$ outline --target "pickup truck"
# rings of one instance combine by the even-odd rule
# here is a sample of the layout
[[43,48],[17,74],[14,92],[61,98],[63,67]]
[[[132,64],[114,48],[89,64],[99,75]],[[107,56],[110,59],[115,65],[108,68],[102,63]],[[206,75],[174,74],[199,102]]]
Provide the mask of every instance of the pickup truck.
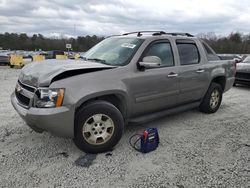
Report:
[[27,124],[34,130],[38,132],[48,131],[59,136],[73,138],[74,142],[79,149],[89,153],[105,152],[113,148],[119,141],[124,130],[124,126],[130,123],[140,123],[189,109],[196,108],[205,113],[213,113],[217,111],[222,101],[222,95],[232,87],[235,79],[236,66],[234,61],[220,60],[213,50],[204,41],[186,33],[168,33],[161,31],[149,32],[143,31],[128,33],[118,36],[109,37],[102,41],[85,53],[83,60],[49,60],[29,64],[23,68],[18,79],[15,90],[11,96],[12,105]]

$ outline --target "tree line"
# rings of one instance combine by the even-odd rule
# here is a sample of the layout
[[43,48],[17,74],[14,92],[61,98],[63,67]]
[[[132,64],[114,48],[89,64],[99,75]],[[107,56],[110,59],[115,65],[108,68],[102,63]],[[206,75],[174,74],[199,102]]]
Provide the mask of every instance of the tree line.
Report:
[[93,46],[99,42],[105,38],[103,37],[99,37],[95,35],[91,36],[87,35],[88,36],[78,36],[75,40],[75,38],[62,38],[51,37],[51,38],[43,36],[42,34],[35,34],[32,36],[28,36],[27,34],[23,33],[19,34],[15,33],[9,33],[7,32],[3,34],[0,34],[0,46],[2,49],[19,50],[26,50],[33,51],[38,50],[40,49],[44,51],[55,50],[62,50],[66,51],[66,44],[72,44],[72,50],[82,52],[86,51]]
[[[95,35],[91,36],[87,35],[88,36],[79,36],[76,38],[62,38],[64,37],[56,38],[52,38],[46,37],[41,34],[34,34],[33,36],[29,36],[24,33],[19,34],[15,33],[10,33],[6,32],[6,33],[0,35],[0,47],[4,49],[17,50],[30,50],[32,51],[41,49],[45,51],[52,50],[66,50],[66,44],[68,43],[72,44],[72,50],[75,51],[82,51],[82,52],[86,51],[93,46],[99,42],[105,38],[103,37],[99,37]],[[250,34],[246,35],[242,34],[238,32],[232,33],[227,36],[217,36],[214,32],[210,32],[205,34],[203,33],[196,35],[204,40],[218,53],[225,53],[250,54]]]
[[197,35],[198,37],[203,39],[204,40],[214,49],[216,53],[222,54],[226,53],[231,54],[250,54],[250,34],[246,35],[242,34],[238,32],[232,33],[225,37],[220,37],[216,36],[216,34],[212,32],[210,32],[206,34],[199,34]]

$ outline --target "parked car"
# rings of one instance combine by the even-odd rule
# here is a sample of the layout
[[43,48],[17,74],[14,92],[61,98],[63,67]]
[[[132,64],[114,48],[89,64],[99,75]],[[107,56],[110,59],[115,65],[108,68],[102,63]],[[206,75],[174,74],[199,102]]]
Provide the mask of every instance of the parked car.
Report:
[[27,64],[32,62],[33,60],[33,56],[35,53],[31,51],[29,52],[24,52],[22,53],[23,57],[23,61],[24,65],[28,65]]
[[234,60],[237,62],[235,63],[240,63],[242,60],[242,56],[235,54],[218,54],[218,56],[219,56],[221,60]]
[[244,59],[248,56],[250,55],[246,54],[243,54],[242,57],[242,61],[244,61]]
[[146,32],[136,32],[108,38],[102,41],[84,54],[85,60],[46,60],[42,62],[35,62],[24,67],[18,79],[15,90],[11,96],[11,102],[18,113],[31,128],[38,132],[48,131],[60,136],[73,138],[77,147],[86,152],[94,153],[107,151],[111,149],[120,141],[125,124],[143,122],[193,108],[197,108],[206,113],[213,113],[217,111],[222,101],[222,95],[233,86],[236,66],[234,61],[220,60],[213,50],[203,41],[189,34],[184,33]]
[[33,61],[33,57],[31,56],[36,52],[19,50],[17,51],[15,51],[11,52],[10,59],[10,68],[17,67],[21,68],[27,64],[31,63]]
[[249,86],[250,82],[250,55],[246,57],[243,62],[237,64],[236,72],[235,81],[234,85],[241,84],[248,84]]
[[0,64],[3,65],[9,65],[10,63],[10,57],[9,52],[1,52],[0,55]]

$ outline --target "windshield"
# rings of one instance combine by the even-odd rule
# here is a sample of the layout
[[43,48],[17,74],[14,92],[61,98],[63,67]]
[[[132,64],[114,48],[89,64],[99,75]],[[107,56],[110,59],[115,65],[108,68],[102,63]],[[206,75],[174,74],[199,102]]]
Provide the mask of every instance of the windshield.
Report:
[[119,66],[127,65],[144,40],[143,39],[133,38],[107,38],[99,43],[84,54],[84,58],[87,60],[98,61],[98,62],[110,65]]
[[244,59],[243,63],[250,63],[250,56],[248,56]]

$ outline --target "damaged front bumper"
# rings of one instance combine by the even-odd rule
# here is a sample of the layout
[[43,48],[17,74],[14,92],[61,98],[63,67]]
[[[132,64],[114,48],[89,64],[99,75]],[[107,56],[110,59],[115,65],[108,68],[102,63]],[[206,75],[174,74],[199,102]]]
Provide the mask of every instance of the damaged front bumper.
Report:
[[74,136],[74,111],[73,107],[69,107],[65,106],[54,108],[38,108],[30,107],[29,109],[25,108],[21,105],[19,103],[14,92],[11,96],[11,102],[13,106],[18,113],[21,117],[27,124],[30,127],[37,132],[40,132],[47,131],[58,136],[65,137],[73,138]]

